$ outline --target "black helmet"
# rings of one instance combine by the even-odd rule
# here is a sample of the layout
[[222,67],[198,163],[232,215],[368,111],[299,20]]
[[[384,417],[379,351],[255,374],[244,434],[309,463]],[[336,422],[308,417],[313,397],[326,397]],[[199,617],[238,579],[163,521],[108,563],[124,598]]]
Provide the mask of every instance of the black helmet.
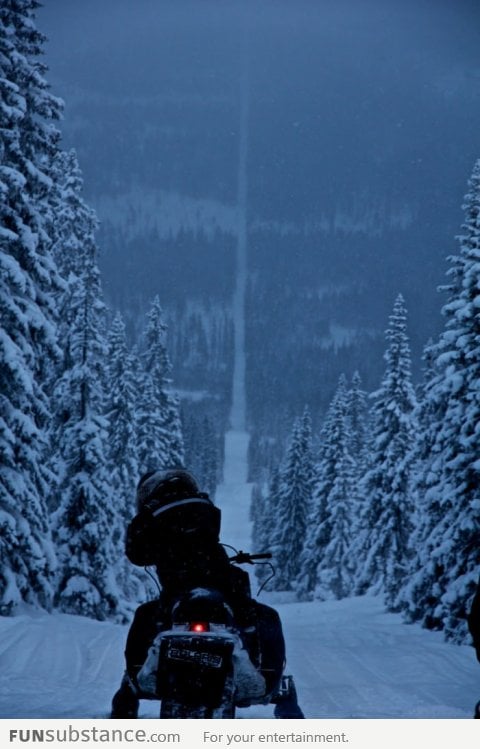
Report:
[[140,479],[137,489],[137,509],[140,514],[148,513],[155,527],[156,538],[164,544],[178,543],[179,536],[184,539],[187,534],[193,537],[218,540],[220,529],[221,513],[206,493],[199,491],[196,479],[183,468],[168,468],[147,473]]
[[138,511],[149,505],[159,507],[182,499],[199,497],[208,498],[208,496],[200,492],[197,482],[193,475],[187,471],[181,468],[172,468],[151,471],[143,475],[138,484],[136,498]]
[[183,468],[171,468],[148,472],[142,476],[137,487],[137,505],[138,515],[132,520],[127,533],[127,557],[136,565],[155,564],[162,569],[167,567],[166,558],[178,554],[178,550],[185,547],[186,539],[192,547],[218,542],[220,530],[221,516],[220,510],[214,504],[207,493],[200,492],[195,478]]

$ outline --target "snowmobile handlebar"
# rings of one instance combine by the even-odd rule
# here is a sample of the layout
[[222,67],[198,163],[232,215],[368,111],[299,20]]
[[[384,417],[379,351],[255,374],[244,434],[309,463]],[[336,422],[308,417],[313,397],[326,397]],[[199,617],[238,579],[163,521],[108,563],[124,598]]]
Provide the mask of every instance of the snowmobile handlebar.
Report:
[[255,554],[251,554],[240,550],[235,556],[229,558],[229,562],[240,564],[254,564],[258,560],[272,559],[272,554],[268,552],[264,553]]

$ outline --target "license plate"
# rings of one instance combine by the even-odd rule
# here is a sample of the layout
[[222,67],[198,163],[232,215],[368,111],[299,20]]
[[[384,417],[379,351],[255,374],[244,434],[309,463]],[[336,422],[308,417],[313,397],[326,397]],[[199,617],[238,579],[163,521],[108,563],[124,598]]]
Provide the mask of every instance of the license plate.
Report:
[[203,666],[214,668],[220,668],[222,665],[223,659],[221,655],[184,648],[180,648],[171,646],[167,652],[167,658],[173,660],[191,662]]

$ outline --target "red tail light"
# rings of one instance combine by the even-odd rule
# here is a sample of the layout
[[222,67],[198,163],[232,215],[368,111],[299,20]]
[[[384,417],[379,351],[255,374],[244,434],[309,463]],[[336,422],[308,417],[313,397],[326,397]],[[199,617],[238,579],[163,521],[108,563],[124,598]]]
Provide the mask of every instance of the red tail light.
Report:
[[189,626],[189,630],[193,632],[199,633],[208,632],[210,629],[208,622],[191,622]]

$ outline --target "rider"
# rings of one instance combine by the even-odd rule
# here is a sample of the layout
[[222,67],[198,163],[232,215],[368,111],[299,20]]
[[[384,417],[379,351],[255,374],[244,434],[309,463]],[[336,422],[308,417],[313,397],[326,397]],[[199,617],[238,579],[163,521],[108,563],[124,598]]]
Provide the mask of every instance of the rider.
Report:
[[139,606],[129,631],[125,648],[126,669],[121,685],[112,702],[111,718],[137,718],[139,699],[150,697],[142,692],[137,680],[138,673],[146,659],[149,648],[158,632],[170,628],[169,613],[173,604],[183,593],[195,588],[212,588],[220,592],[234,613],[235,619],[243,634],[243,639],[251,660],[259,669],[266,682],[266,693],[275,704],[275,716],[279,718],[304,718],[303,713],[298,705],[293,680],[289,681],[287,690],[282,682],[282,676],[285,663],[285,647],[280,618],[275,610],[251,598],[248,573],[230,563],[224,548],[219,541],[221,513],[206,493],[201,492],[194,477],[183,469],[175,468],[150,472],[141,477],[137,490],[137,514],[127,528],[126,555],[132,563],[139,566],[154,565],[162,588],[159,598]]

